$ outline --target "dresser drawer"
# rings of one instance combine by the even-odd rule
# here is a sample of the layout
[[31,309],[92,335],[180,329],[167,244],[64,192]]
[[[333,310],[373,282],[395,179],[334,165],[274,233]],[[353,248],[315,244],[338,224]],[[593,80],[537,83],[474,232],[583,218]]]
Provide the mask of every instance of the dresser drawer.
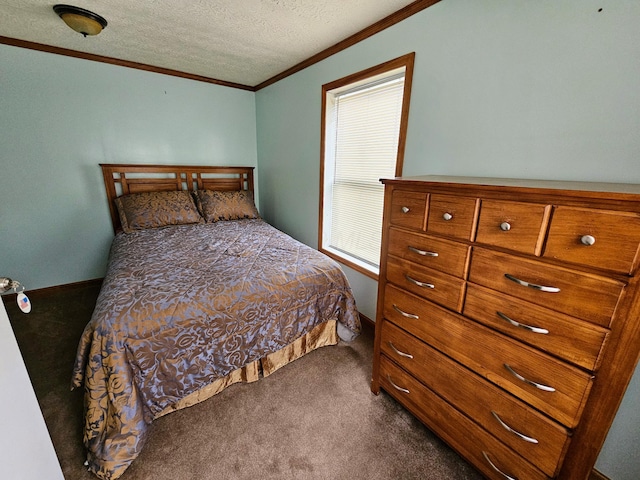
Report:
[[[548,265],[532,260],[474,247],[472,253],[469,281],[548,308],[607,327],[609,326],[625,284],[609,278],[579,272],[565,268]],[[541,285],[545,290],[540,290]]]
[[[385,187],[385,211],[372,383],[372,392],[388,391],[489,478],[581,480],[589,477],[632,375],[640,353],[640,185],[441,176],[427,176],[381,180]],[[434,240],[470,246],[456,263],[445,253],[438,260],[422,258],[436,249]],[[417,221],[402,223],[410,213],[400,215],[400,200],[391,209],[395,191],[398,198],[415,191]],[[446,287],[450,292],[427,292],[406,279],[406,275],[419,282],[436,284],[437,274],[465,282]],[[559,433],[538,434],[540,420],[545,427],[556,426],[562,434],[548,451],[547,439]],[[500,424],[540,441],[529,449],[518,444],[522,439]],[[408,250],[419,239],[429,242],[420,245],[424,255]],[[411,360],[395,351],[388,341],[400,352],[413,356]]]
[[533,255],[540,255],[551,209],[550,205],[492,200],[483,200],[480,211],[476,242],[488,244]]
[[554,475],[568,445],[569,435],[566,429],[467,369],[389,322],[385,321],[382,326],[381,351],[432,390],[436,392],[446,400],[550,476]]
[[638,262],[638,252],[640,241],[640,215],[634,213],[597,210],[559,206],[554,211],[544,256],[568,262],[629,274],[634,272]]
[[[384,312],[387,319],[431,346],[463,364],[485,378],[572,429],[577,424],[591,387],[592,377],[583,371],[535,349],[495,332],[490,329],[391,286],[386,286]],[[537,387],[528,382],[535,382],[541,386]],[[543,387],[550,387],[555,391],[549,391]]]
[[431,194],[429,202],[427,228],[427,232],[445,235],[472,241],[476,224],[477,213],[479,202],[476,198],[455,196],[436,194]]
[[465,284],[464,280],[432,269],[426,268],[399,258],[389,256],[387,266],[387,272],[386,276],[388,281],[407,290],[453,310],[460,312],[462,308],[462,300],[464,292]]
[[462,278],[466,276],[470,246],[421,234],[408,232],[394,228],[389,228],[389,254],[404,259]]
[[466,316],[515,338],[566,360],[576,365],[593,371],[597,368],[603,346],[608,334],[608,330],[600,326],[571,317],[470,283],[468,284],[463,313]]
[[[549,477],[483,429],[384,356],[380,357],[380,367],[381,386],[446,442],[479,470],[486,478],[494,480],[506,480],[504,474],[520,480],[547,480]],[[497,469],[504,473],[500,474]]]
[[391,203],[390,220],[390,224],[411,229],[424,231],[425,227],[426,214],[428,194],[427,193],[398,190],[394,190],[392,196]]

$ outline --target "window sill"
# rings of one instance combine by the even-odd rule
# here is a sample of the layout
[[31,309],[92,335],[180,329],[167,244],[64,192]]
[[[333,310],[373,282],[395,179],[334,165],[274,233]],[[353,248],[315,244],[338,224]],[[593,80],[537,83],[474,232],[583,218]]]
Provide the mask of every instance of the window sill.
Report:
[[320,251],[340,263],[347,266],[352,269],[377,281],[379,278],[379,268],[375,267],[351,257],[347,257],[342,253],[331,249],[319,248]]

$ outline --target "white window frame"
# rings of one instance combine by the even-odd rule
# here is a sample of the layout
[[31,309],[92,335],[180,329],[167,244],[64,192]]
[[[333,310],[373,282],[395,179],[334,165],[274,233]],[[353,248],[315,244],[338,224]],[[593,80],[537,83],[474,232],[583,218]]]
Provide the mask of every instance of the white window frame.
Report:
[[[412,53],[324,85],[322,89],[321,155],[320,198],[319,235],[318,242],[319,250],[340,262],[368,276],[377,280],[379,272],[379,256],[377,264],[357,257],[349,253],[331,246],[331,223],[333,187],[334,183],[336,140],[337,135],[335,121],[335,100],[338,96],[358,89],[369,88],[372,84],[383,83],[404,74],[404,83],[401,115],[398,136],[397,153],[395,161],[395,176],[401,176],[403,163],[410,100],[413,66],[415,54]],[[383,208],[380,204],[380,225],[382,221]],[[384,188],[380,184],[380,191]],[[354,236],[359,232],[354,231]]]

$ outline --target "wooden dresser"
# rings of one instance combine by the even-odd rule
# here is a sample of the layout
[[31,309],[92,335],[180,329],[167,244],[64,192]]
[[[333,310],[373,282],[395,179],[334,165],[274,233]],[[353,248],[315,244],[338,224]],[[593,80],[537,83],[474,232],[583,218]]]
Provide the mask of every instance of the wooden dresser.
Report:
[[490,479],[556,479],[588,479],[640,355],[640,289],[637,275],[640,240],[640,185],[631,185],[426,176],[385,180],[385,201],[372,388],[375,394],[382,388]]

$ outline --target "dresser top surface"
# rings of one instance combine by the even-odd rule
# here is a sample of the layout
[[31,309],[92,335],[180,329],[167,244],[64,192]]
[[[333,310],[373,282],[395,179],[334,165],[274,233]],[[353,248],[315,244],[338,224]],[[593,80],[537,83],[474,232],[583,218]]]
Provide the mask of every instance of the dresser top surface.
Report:
[[626,195],[640,195],[640,184],[572,181],[550,180],[524,179],[484,177],[427,175],[391,178],[379,180],[385,184],[429,184],[442,186],[451,185],[490,189],[503,188],[549,190],[562,190],[575,192],[598,193],[612,193]]

